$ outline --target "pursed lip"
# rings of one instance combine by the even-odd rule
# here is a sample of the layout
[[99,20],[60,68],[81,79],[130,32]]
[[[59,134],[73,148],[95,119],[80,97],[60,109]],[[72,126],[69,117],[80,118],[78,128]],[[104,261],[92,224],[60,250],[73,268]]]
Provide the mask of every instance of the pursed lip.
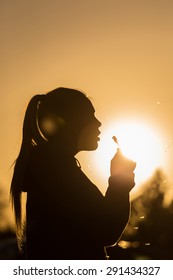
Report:
[[99,130],[97,136],[98,140],[100,140],[100,137],[99,136],[101,133]]

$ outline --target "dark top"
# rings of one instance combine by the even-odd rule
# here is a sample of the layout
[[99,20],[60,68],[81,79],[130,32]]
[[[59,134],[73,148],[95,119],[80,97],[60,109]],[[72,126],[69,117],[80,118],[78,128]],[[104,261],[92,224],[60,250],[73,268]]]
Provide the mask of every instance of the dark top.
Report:
[[29,158],[25,179],[24,191],[27,191],[26,220],[26,245],[27,259],[56,259],[60,260],[75,259],[105,259],[104,247],[115,243],[121,234],[128,220],[129,214],[129,195],[124,186],[129,182],[123,182],[117,177],[109,177],[109,185],[104,197],[98,188],[87,178],[78,165],[75,158],[67,156],[63,153],[57,151],[51,152],[47,144],[43,147],[34,147]]

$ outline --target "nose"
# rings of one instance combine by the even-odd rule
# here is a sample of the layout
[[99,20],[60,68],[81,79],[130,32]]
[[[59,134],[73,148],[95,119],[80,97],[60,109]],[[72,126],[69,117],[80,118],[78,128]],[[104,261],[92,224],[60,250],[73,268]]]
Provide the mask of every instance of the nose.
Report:
[[97,124],[99,128],[101,125],[102,125],[100,121],[96,118]]

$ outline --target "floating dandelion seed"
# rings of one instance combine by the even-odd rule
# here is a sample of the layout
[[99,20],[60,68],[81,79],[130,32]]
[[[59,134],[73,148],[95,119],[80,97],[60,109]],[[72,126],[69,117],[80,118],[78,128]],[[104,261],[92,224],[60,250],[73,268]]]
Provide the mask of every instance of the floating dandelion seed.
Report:
[[155,102],[158,104],[156,105],[160,105],[161,104],[160,101]]
[[150,246],[150,243],[145,243],[145,246]]
[[139,220],[140,219],[144,219],[146,217],[144,216],[140,216]]
[[138,227],[134,227],[135,230],[138,230],[140,228]]

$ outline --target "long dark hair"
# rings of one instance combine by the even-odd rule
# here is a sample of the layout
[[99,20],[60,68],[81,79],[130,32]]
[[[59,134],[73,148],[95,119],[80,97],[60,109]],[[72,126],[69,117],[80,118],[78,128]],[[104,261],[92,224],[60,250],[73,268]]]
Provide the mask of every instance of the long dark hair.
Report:
[[41,96],[42,95],[35,95],[30,101],[27,108],[24,119],[23,126],[23,130],[22,141],[20,151],[14,165],[14,170],[11,185],[10,193],[12,201],[12,205],[14,209],[16,226],[17,226],[17,231],[19,231],[21,227],[21,195],[23,187],[23,181],[28,157],[33,145],[43,140],[38,132],[37,126],[36,123],[36,114],[38,103],[40,102]]
[[66,119],[70,119],[73,118],[79,122],[81,118],[81,113],[85,107],[90,101],[83,92],[77,90],[66,88],[58,88],[44,95],[35,95],[30,101],[26,110],[23,126],[23,134],[21,146],[19,154],[15,162],[14,167],[14,171],[11,184],[10,194],[12,202],[12,205],[14,209],[16,226],[17,233],[20,233],[21,229],[21,221],[22,217],[21,204],[21,196],[23,188],[25,174],[27,163],[31,150],[35,145],[39,145],[44,142],[49,140],[49,135],[44,135],[41,130],[39,126],[40,121],[45,115],[50,113],[54,113]]

